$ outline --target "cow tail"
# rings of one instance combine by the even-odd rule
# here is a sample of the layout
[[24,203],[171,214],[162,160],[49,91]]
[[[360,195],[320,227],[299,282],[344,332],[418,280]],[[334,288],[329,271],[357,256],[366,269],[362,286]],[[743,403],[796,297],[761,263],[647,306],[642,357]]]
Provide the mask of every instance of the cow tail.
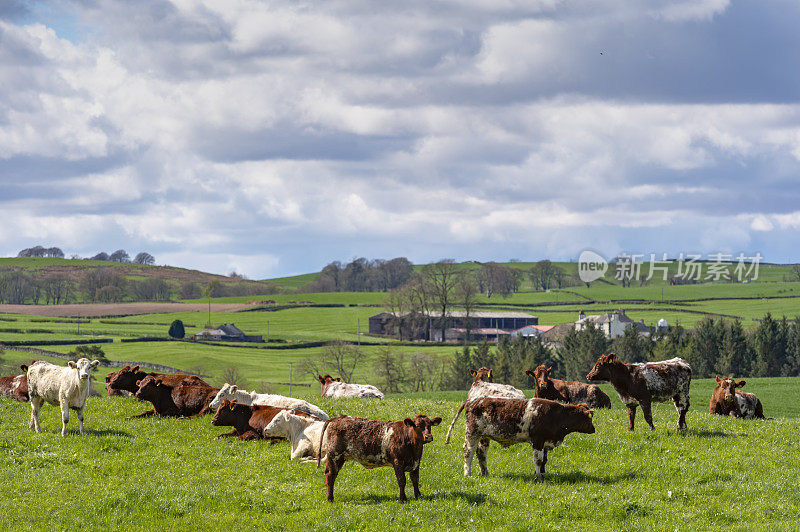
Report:
[[456,422],[461,413],[465,407],[468,401],[464,401],[460,406],[455,416],[448,429],[445,439],[445,444],[449,444],[453,429]]
[[325,420],[323,427],[321,431],[318,449],[317,464],[317,468],[320,467],[323,448],[322,449],[324,438],[325,432],[331,420]]

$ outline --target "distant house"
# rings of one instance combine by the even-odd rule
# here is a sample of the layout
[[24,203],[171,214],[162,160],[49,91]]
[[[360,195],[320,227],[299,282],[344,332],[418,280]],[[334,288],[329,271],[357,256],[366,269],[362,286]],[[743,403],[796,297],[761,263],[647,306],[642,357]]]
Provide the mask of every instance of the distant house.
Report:
[[192,339],[204,341],[251,342],[261,343],[264,342],[263,337],[259,335],[247,335],[232,323],[230,324],[225,324],[215,329],[210,329],[204,330],[193,335]]
[[404,336],[421,340],[425,340],[429,331],[431,341],[458,341],[465,338],[468,330],[470,339],[486,339],[495,342],[501,335],[506,335],[521,327],[538,324],[538,317],[522,312],[497,312],[475,311],[468,314],[463,311],[453,311],[448,314],[447,321],[447,327],[443,335],[441,329],[440,316],[434,312],[422,315],[417,315],[415,320],[409,313],[398,315],[387,312],[383,312],[369,317],[369,334],[397,336],[402,329]]
[[596,315],[586,315],[581,311],[579,315],[579,319],[575,322],[574,327],[577,332],[585,329],[589,323],[592,323],[605,334],[606,338],[614,338],[623,334],[625,330],[629,325],[633,325],[640,334],[649,336],[652,332],[650,327],[646,326],[643,321],[635,322],[622,311],[612,312]]
[[509,336],[513,338],[519,336],[527,337],[532,336],[537,336],[541,337],[548,331],[555,327],[552,325],[527,325],[511,332]]

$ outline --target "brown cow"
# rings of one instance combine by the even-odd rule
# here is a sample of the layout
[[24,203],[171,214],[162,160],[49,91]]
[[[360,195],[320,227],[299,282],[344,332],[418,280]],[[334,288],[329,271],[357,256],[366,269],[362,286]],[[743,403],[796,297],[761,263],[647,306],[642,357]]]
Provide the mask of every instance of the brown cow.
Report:
[[248,440],[255,439],[267,439],[271,441],[285,440],[287,438],[277,437],[264,437],[264,430],[276,415],[283,410],[287,410],[293,414],[318,421],[322,420],[305,412],[294,409],[286,409],[265,405],[247,405],[225,399],[219,407],[212,420],[212,426],[230,426],[235,427],[233,431],[216,436],[216,438],[236,436],[240,439]]
[[464,476],[470,476],[473,457],[477,454],[481,475],[488,475],[487,459],[490,439],[498,442],[504,447],[523,442],[529,442],[533,448],[537,481],[544,478],[548,452],[562,443],[565,436],[573,432],[592,434],[596,431],[592,422],[594,410],[584,405],[568,405],[545,399],[536,398],[526,399],[511,399],[491,397],[484,397],[468,403],[465,410],[466,428],[464,448]]
[[535,397],[553,400],[570,404],[586,404],[591,408],[611,408],[610,398],[596,385],[573,381],[568,381],[550,378],[550,372],[552,368],[546,368],[545,365],[540,365],[534,371],[526,370],[525,374],[534,379],[535,389]]
[[114,389],[110,387],[110,381],[120,372],[111,372],[105,375],[105,387],[107,391],[109,397],[112,396],[123,396],[123,391]]
[[651,402],[664,402],[671,398],[679,415],[677,430],[686,429],[685,417],[690,405],[689,390],[691,379],[691,367],[683,359],[677,358],[658,362],[636,363],[623,363],[618,360],[615,353],[601,356],[587,376],[587,380],[597,380],[610,382],[629,411],[629,431],[633,431],[636,409],[640,404],[646,421],[654,431],[651,410]]
[[29,400],[27,375],[28,366],[23,364],[19,367],[27,373],[19,375],[7,377],[0,377],[0,397],[7,397],[12,398],[20,402],[26,402]]
[[154,408],[141,414],[131,417],[143,417],[157,414],[161,416],[180,417],[189,417],[202,415],[209,411],[209,405],[220,389],[205,385],[197,384],[193,379],[186,379],[177,384],[170,384],[175,376],[170,375],[162,376],[148,376],[139,382],[139,387],[136,393],[137,398],[151,402]]
[[211,386],[197,375],[181,374],[164,374],[141,371],[138,365],[131,367],[128,364],[116,373],[110,374],[114,376],[108,380],[107,388],[119,391],[127,391],[135,395],[139,387],[138,382],[149,376],[157,377],[161,377],[163,382],[170,385],[177,385],[184,381],[190,382],[200,385]]
[[746,381],[743,380],[736,382],[732,376],[724,379],[717,376],[716,380],[718,384],[714,390],[710,401],[709,410],[710,414],[727,415],[738,418],[751,419],[757,418],[765,419],[761,402],[754,394],[737,390],[745,385]]
[[[394,469],[399,489],[399,501],[404,502],[408,501],[405,493],[406,477],[404,473],[408,472],[413,486],[415,499],[420,497],[419,484],[419,470],[424,444],[432,441],[431,428],[441,423],[441,417],[430,419],[424,415],[419,415],[414,419],[406,418],[401,421],[379,421],[370,419],[346,416],[341,416],[325,421],[320,435],[317,465],[319,467],[321,456],[326,455],[327,459],[325,470],[328,501],[332,502],[335,479],[347,459],[356,460],[367,468],[392,465]],[[329,435],[325,441],[326,430]]]

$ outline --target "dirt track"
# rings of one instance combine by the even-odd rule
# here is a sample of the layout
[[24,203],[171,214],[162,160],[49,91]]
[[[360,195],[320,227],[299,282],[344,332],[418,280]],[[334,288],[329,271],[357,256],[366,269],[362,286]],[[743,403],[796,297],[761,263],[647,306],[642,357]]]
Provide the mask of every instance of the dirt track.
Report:
[[[118,303],[114,304],[78,304],[56,305],[20,305],[0,304],[0,313],[22,314],[55,317],[96,317],[121,316],[166,313],[189,312],[208,312],[208,304],[198,303]],[[231,304],[211,303],[211,312],[232,312],[248,308],[253,305],[243,303]]]

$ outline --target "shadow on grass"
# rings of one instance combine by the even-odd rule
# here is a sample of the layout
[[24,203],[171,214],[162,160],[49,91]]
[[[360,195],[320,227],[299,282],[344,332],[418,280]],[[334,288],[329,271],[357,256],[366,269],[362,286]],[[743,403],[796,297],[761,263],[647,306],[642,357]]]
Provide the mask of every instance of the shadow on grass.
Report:
[[[579,471],[563,473],[546,474],[544,482],[548,483],[561,484],[595,483],[605,485],[611,485],[623,481],[636,479],[639,475],[634,472],[621,473],[614,475],[600,476],[589,474]],[[516,480],[522,480],[528,482],[537,482],[534,472],[510,472],[500,475],[501,477]]]
[[[419,500],[421,501],[444,500],[452,500],[461,499],[473,505],[480,505],[484,504],[487,498],[487,494],[483,493],[471,493],[457,490],[446,492],[439,492],[431,494],[427,494],[423,492]],[[399,502],[398,495],[376,494],[371,494],[361,500],[366,503],[372,503]],[[409,497],[409,501],[414,501],[413,495]]]
[[129,433],[124,431],[113,429],[96,429],[86,428],[86,434],[94,436],[113,436],[130,438],[133,436]]
[[678,432],[679,435],[686,436],[694,436],[704,438],[729,437],[737,436],[736,434],[728,433],[718,430],[707,430],[685,429],[684,431]]

